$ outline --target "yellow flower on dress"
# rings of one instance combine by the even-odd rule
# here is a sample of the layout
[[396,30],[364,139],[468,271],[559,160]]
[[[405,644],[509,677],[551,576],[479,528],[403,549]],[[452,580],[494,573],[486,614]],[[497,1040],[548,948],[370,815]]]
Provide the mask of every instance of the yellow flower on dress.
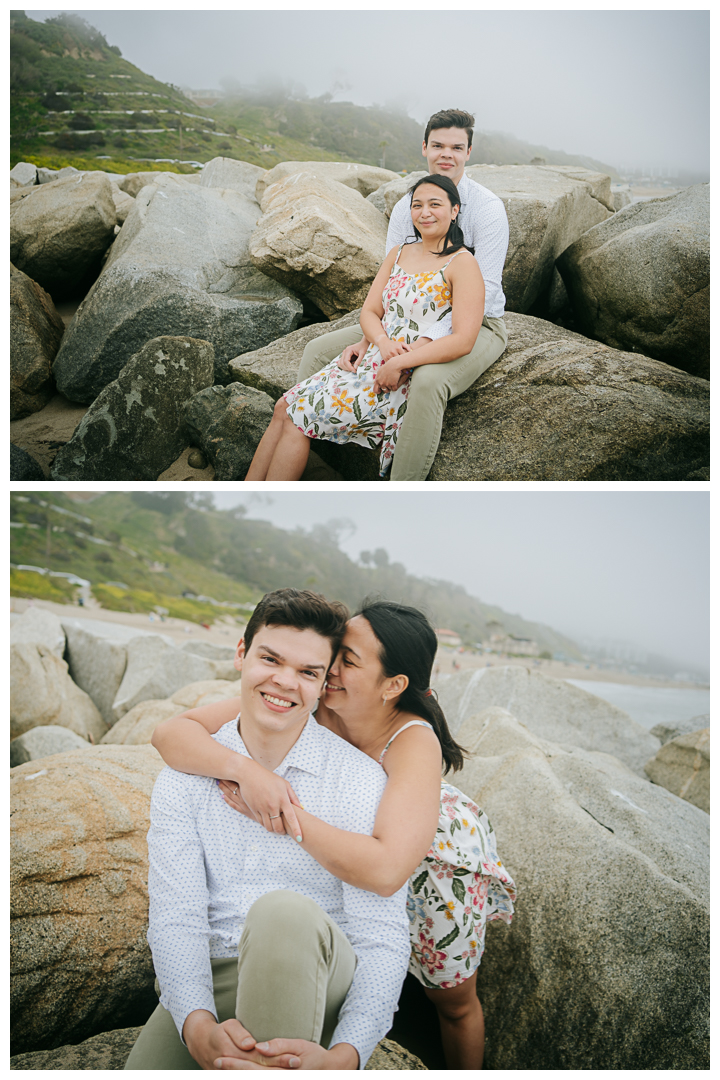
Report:
[[462,821],[462,825],[466,828],[469,827],[469,823],[466,819],[462,818],[461,821]]
[[452,921],[454,917],[453,913],[455,905],[454,901],[448,901],[447,906],[447,910],[444,912],[446,919]]
[[352,413],[352,398],[348,396],[348,392],[345,388],[339,395],[333,395],[332,407],[338,410],[340,417],[346,411]]
[[444,850],[445,845],[441,840],[438,845],[439,850]]

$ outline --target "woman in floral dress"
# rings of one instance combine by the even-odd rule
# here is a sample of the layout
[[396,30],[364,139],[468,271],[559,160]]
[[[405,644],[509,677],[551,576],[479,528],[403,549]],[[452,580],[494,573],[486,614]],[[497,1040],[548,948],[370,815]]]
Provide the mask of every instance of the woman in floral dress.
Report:
[[[449,177],[432,174],[418,182],[412,190],[411,214],[418,240],[392,249],[381,266],[361,311],[360,325],[371,344],[360,363],[350,363],[339,357],[285,394],[276,404],[273,419],[260,443],[245,480],[299,480],[306,466],[311,439],[323,439],[337,443],[355,442],[367,447],[380,448],[380,477],[384,477],[390,469],[411,386],[412,369],[422,364],[447,362],[469,353],[480,329],[484,308],[484,285],[480,271],[471,248],[466,247],[456,219],[461,205],[457,189]],[[452,333],[433,341],[422,332],[448,315],[452,308]]]
[[208,736],[234,717],[232,701],[190,711],[157,726],[152,741],[168,764],[178,770],[222,778],[219,786],[228,805],[255,818],[270,830],[288,834],[287,843],[298,842],[331,873],[350,884],[386,896],[406,886],[411,945],[410,969],[438,1010],[447,1068],[480,1069],[484,1050],[484,1018],[476,990],[476,975],[484,949],[486,922],[498,919],[510,924],[515,896],[514,881],[498,857],[493,827],[475,802],[441,778],[442,770],[462,768],[464,753],[452,737],[441,708],[428,687],[438,642],[429,621],[418,610],[382,600],[365,604],[348,624],[340,653],[331,666],[315,719],[381,763],[389,777],[370,837],[336,829],[303,810],[288,783],[251,760],[226,749]]

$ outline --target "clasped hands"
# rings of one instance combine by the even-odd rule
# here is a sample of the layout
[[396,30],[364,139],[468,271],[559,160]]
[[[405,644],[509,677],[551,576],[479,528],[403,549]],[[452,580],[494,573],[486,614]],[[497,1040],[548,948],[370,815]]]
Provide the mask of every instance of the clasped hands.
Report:
[[212,1014],[204,1010],[198,1010],[188,1015],[183,1028],[183,1034],[187,1047],[195,1061],[205,1070],[238,1069],[328,1069],[357,1068],[357,1052],[347,1044],[339,1044],[330,1051],[308,1040],[279,1038],[258,1043],[237,1019],[229,1019],[219,1024]]
[[[407,364],[404,360],[404,354],[410,352],[418,343],[411,345],[405,342],[391,339],[385,336],[376,343],[382,358],[382,363],[376,375],[373,388],[375,393],[392,391],[407,382],[410,376]],[[358,362],[365,356],[367,345],[364,338],[360,343],[347,347],[336,361],[341,370],[356,372]]]

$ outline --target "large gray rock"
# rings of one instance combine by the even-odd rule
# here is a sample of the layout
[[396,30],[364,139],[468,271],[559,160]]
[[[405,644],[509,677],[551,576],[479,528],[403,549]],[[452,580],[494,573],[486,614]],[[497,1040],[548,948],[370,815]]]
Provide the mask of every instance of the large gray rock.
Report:
[[705,714],[680,721],[674,721],[670,723],[660,723],[651,728],[651,734],[658,738],[663,745],[673,739],[680,735],[687,734],[709,727],[710,723],[710,718],[709,714]]
[[360,308],[329,323],[316,323],[293,332],[260,349],[237,357],[230,361],[229,369],[233,378],[239,382],[268,394],[275,401],[298,382],[298,371],[304,349],[309,342],[331,331],[359,325]]
[[10,272],[10,420],[19,419],[43,408],[53,395],[52,363],[58,350],[65,327],[48,293],[28,276],[11,264]]
[[366,197],[384,184],[397,180],[398,174],[389,170],[364,164],[322,161],[290,161],[277,164],[256,182],[255,196],[261,204],[265,193],[270,186],[292,175],[303,172],[310,172],[322,180],[338,182],[358,192],[362,197]]
[[103,738],[102,744],[138,745],[150,742],[154,731],[158,724],[185,711],[239,696],[239,686],[237,681],[221,680],[202,680],[183,687],[168,698],[145,700],[134,706],[119,720]]
[[128,215],[134,205],[134,199],[120,188],[116,182],[112,182],[111,185],[112,196],[116,211],[116,224],[122,226]]
[[167,698],[190,683],[221,678],[225,680],[239,679],[240,673],[236,671],[230,661],[209,659],[183,651],[160,635],[145,635],[130,640],[126,646],[127,662],[124,674],[113,704],[113,711],[116,721],[120,719],[135,705],[146,700]]
[[250,242],[250,256],[257,269],[311,299],[324,314],[334,319],[362,305],[372,282],[385,256],[387,219],[356,191],[337,181],[324,178],[306,168],[266,187],[261,204],[263,214]]
[[13,620],[11,625],[10,638],[11,644],[30,643],[41,644],[62,660],[64,656],[66,640],[61,620],[49,610],[30,605],[23,613]]
[[652,782],[661,786],[709,814],[710,810],[710,731],[708,727],[691,733],[679,735],[665,743],[645,765],[645,772]]
[[74,681],[92,699],[108,726],[112,726],[117,718],[113,710],[113,704],[123,677],[127,662],[127,642],[140,635],[134,628],[92,619],[64,619],[62,625],[66,636],[69,671]]
[[552,678],[520,666],[505,666],[467,670],[438,680],[435,684],[439,701],[452,732],[456,734],[467,718],[491,706],[512,710],[513,715],[535,734],[563,745],[570,744],[584,749],[612,754],[644,778],[644,766],[649,754],[654,754],[659,748],[657,739],[625,712],[598,697],[563,680]]
[[10,742],[10,766],[14,767],[27,762],[43,758],[67,751],[86,748],[91,744],[80,736],[67,728],[55,725],[48,725],[31,729]]
[[45,479],[45,475],[41,466],[37,460],[24,449],[11,443],[10,448],[10,479],[17,481],[41,481]]
[[709,818],[702,811],[630,772],[612,756],[560,745],[538,737],[502,710],[493,708],[467,720],[456,737],[475,754],[456,781],[486,811],[497,835],[500,855],[519,888],[513,926],[491,923],[477,983],[488,1032],[485,1067],[491,1070],[630,1070],[708,1069],[709,977],[708,930],[709,904]]
[[19,186],[31,186],[38,183],[38,169],[34,164],[26,162],[18,162],[10,171],[10,176],[11,182]]
[[47,1049],[82,1040],[105,1028],[142,1022],[152,1009],[154,973],[146,939],[148,908],[147,885],[147,835],[152,786],[164,763],[152,746],[96,746],[55,756],[19,766],[11,772],[11,960],[12,1052],[19,1053]]
[[709,262],[709,185],[703,183],[665,198],[634,204],[576,240],[557,262],[572,302],[578,330],[618,349],[637,351],[701,377],[709,378]]
[[154,480],[176,460],[187,444],[180,431],[180,413],[183,403],[213,381],[214,349],[210,342],[183,337],[158,337],[149,341],[129,360],[116,379],[104,388],[83,417],[71,440],[60,450],[53,463],[51,474],[54,480]]
[[240,383],[232,383],[227,386],[213,386],[201,392],[185,404],[183,411],[183,431],[193,445],[200,447],[215,469],[215,481],[243,480],[259,443],[273,417],[273,400],[264,392]]
[[475,165],[466,170],[469,177],[501,198],[507,211],[510,235],[508,251],[503,274],[503,284],[507,310],[522,313],[545,314],[555,261],[562,252],[589,229],[610,217],[614,210],[610,188],[610,177],[579,168],[558,166],[505,166]]
[[139,191],[102,272],[70,323],[53,368],[59,390],[72,400],[91,403],[150,338],[167,335],[187,336],[209,341],[215,349],[215,383],[229,382],[227,362],[243,351],[253,350],[297,328],[303,305],[289,290],[259,273],[250,262],[247,243],[260,214],[257,203],[238,192],[191,185],[181,181],[147,185]]
[[[15,1055],[10,1060],[10,1069],[39,1070],[123,1070],[128,1057],[141,1031],[142,1027],[131,1027],[102,1033],[75,1045],[69,1045],[46,1051],[39,1051]],[[383,1039],[374,1050],[365,1069],[401,1070],[426,1068],[419,1059],[391,1040]]]
[[135,198],[143,187],[153,184],[162,188],[182,188],[187,183],[188,177],[178,173],[159,171],[145,171],[147,172],[129,173],[117,178],[116,181],[121,191]]
[[395,206],[418,180],[429,175],[426,171],[420,170],[389,181],[383,184],[367,196],[369,202],[389,219]]
[[100,266],[100,260],[113,239],[116,220],[116,212],[110,183],[104,175],[87,173],[36,186],[29,196],[11,204],[11,262],[56,297],[67,294],[79,288]]
[[28,641],[11,645],[10,676],[11,699],[10,708],[10,734],[13,739],[34,728],[50,724],[65,727],[85,738],[91,736],[98,743],[107,730],[107,726],[89,696],[73,682],[68,673],[67,663],[44,645]]
[[468,480],[621,480],[644,481],[697,479],[691,474],[709,466],[709,388],[705,381],[646,357],[617,351],[540,319],[509,313],[505,319],[509,334],[508,349],[469,390],[449,403],[436,459],[427,479],[431,481]]
[[247,162],[223,157],[217,157],[206,163],[197,179],[201,187],[206,187],[237,190],[255,201],[256,197],[256,186],[260,180],[266,176],[267,170]]

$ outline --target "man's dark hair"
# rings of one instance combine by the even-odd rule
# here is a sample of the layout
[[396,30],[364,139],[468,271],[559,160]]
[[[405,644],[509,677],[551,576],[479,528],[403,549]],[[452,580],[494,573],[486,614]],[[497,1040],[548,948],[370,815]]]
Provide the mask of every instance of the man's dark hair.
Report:
[[427,124],[423,142],[428,143],[430,134],[433,130],[454,127],[465,130],[468,138],[468,148],[472,147],[473,135],[473,130],[476,118],[471,114],[462,110],[449,109],[439,111],[431,116]]
[[337,601],[329,601],[322,596],[311,591],[286,588],[265,594],[253,611],[244,633],[245,652],[248,651],[255,635],[263,626],[284,626],[300,630],[312,630],[329,640],[334,658],[339,648],[350,612],[345,605]]

